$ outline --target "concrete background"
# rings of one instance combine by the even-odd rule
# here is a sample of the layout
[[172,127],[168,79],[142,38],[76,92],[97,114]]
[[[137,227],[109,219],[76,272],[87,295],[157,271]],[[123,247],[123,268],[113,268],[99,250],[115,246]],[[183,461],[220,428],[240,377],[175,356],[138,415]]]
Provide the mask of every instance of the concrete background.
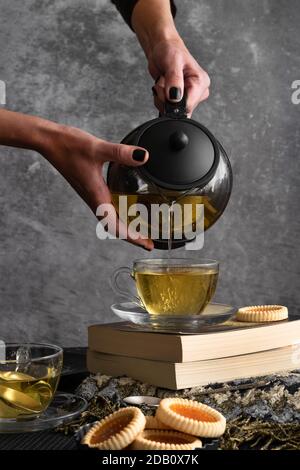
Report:
[[[206,234],[205,248],[196,255],[220,259],[221,273],[216,299],[238,305],[268,303],[286,304],[292,312],[297,312],[300,302],[299,277],[299,127],[300,107],[291,103],[291,82],[300,78],[299,63],[300,39],[300,5],[298,0],[187,0],[178,2],[177,25],[189,48],[212,78],[211,98],[195,112],[194,117],[211,129],[229,152],[234,172],[234,189],[228,208],[217,224]],[[100,242],[95,235],[96,221],[90,211],[59,174],[41,157],[33,152],[1,147],[0,152],[0,337],[7,340],[36,340],[54,342],[65,346],[86,344],[88,324],[112,320],[110,305],[114,299],[109,283],[109,276],[117,266],[130,264],[134,258],[145,257],[145,252],[120,241]],[[156,115],[150,91],[151,83],[143,53],[134,36],[108,0],[25,0],[0,0],[0,78],[7,84],[7,108],[38,115],[82,128],[112,141],[119,141],[130,129]]]

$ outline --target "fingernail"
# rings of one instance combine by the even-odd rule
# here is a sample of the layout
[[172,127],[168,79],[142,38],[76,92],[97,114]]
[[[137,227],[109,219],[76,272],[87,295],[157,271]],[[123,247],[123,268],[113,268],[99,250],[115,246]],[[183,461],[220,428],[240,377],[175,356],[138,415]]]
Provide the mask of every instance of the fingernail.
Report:
[[143,249],[149,252],[153,251],[151,250],[153,249],[145,245],[142,245]]
[[133,152],[132,156],[133,160],[140,162],[144,161],[146,155],[146,151],[141,149],[135,149]]
[[155,81],[155,84],[157,84],[158,80],[159,82],[160,76],[158,76]]
[[175,87],[171,87],[169,91],[169,99],[174,100],[179,100],[181,96],[181,93],[179,88]]
[[154,96],[158,96],[157,93],[157,92],[154,86],[152,88],[152,92]]

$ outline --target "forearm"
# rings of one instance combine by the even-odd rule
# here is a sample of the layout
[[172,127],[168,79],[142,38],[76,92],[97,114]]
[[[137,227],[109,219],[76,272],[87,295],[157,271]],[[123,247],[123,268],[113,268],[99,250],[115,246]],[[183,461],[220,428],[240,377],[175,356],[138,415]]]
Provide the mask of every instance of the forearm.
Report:
[[162,41],[169,40],[176,40],[181,41],[180,37],[176,29],[173,18],[170,6],[170,0],[139,0],[134,8],[131,20],[133,28],[145,53],[147,57],[155,45]]
[[10,146],[34,150],[39,152],[44,153],[49,144],[49,142],[58,131],[60,126],[53,122],[38,117],[26,115],[8,110],[0,109],[0,145]]

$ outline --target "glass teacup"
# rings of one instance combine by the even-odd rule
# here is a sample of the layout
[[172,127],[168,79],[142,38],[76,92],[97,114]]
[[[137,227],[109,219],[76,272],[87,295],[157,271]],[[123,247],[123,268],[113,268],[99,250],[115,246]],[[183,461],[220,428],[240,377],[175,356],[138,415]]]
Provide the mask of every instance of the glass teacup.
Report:
[[[143,259],[134,261],[132,268],[122,267],[115,271],[112,278],[112,287],[117,294],[139,303],[152,315],[199,315],[211,300],[215,292],[218,278],[219,268],[218,262],[214,260],[203,260],[195,261],[190,259],[178,258],[170,259]],[[124,273],[129,274],[135,282],[138,297],[132,296],[132,294],[119,285],[119,276]]]
[[53,398],[56,391],[60,376],[63,362],[63,349],[57,346],[45,344],[27,343],[21,344],[0,342],[0,420],[13,420],[21,418],[29,418],[37,416],[47,409]]

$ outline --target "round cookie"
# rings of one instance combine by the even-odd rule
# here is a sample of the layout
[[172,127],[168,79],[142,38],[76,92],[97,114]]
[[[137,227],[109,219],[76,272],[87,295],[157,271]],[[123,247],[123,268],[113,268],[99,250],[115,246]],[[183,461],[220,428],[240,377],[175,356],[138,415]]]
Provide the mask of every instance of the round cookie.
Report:
[[259,306],[249,306],[240,308],[236,314],[236,320],[243,322],[256,322],[254,323],[280,321],[284,320],[288,318],[288,311],[287,307],[279,305],[263,305]]
[[201,437],[219,437],[224,433],[226,426],[226,420],[224,416],[216,410],[204,404],[191,400],[176,398],[166,398],[161,401],[157,410],[156,415],[157,419],[166,425],[172,428],[185,433]]
[[143,430],[145,427],[146,421],[145,417],[138,407],[128,407],[127,408],[123,408],[111,414],[95,424],[83,438],[82,443],[87,445],[92,448],[96,448],[102,450],[120,450],[125,448],[130,445]]
[[166,425],[161,422],[154,416],[146,416],[146,423],[145,428],[146,430],[151,429],[161,430],[165,430],[169,429],[170,431],[170,427]]
[[131,449],[136,450],[193,450],[202,447],[202,444],[200,440],[193,436],[182,433],[176,431],[168,430],[158,430],[154,429],[152,430],[144,430],[136,439],[132,444]]

